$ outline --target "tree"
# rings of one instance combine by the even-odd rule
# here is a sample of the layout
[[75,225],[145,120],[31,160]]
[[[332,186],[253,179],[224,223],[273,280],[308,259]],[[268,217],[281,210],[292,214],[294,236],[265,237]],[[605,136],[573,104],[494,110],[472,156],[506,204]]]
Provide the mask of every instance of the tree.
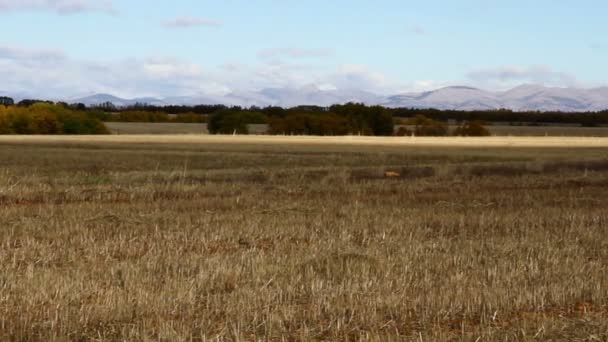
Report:
[[240,134],[248,134],[248,129],[246,121],[244,117],[241,113],[230,110],[223,110],[218,112],[211,115],[209,119],[208,126],[208,130],[210,134],[231,134],[235,133]]
[[74,109],[83,111],[87,109],[86,105],[82,103],[74,103],[69,106]]
[[373,135],[380,136],[390,136],[394,134],[394,122],[392,114],[384,108],[379,106],[375,106],[370,109],[371,113],[372,129]]
[[27,107],[10,107],[0,106],[0,134],[109,134],[108,130],[99,119],[88,113],[80,111],[74,111],[63,106],[45,103],[37,103]]
[[12,98],[8,97],[0,97],[0,105],[9,106],[13,106],[14,104],[14,100]]
[[24,107],[28,107],[38,103],[54,104],[53,103],[52,101],[48,101],[33,99],[22,99],[17,105],[17,106]]
[[102,110],[115,111],[117,110],[117,108],[112,102],[108,101],[104,102],[97,105],[94,107]]

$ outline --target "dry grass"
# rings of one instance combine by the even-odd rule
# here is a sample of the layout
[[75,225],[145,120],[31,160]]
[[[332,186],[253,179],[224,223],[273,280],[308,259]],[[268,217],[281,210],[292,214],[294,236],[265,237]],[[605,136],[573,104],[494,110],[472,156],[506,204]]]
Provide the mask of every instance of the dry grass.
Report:
[[233,136],[229,135],[145,135],[83,136],[0,136],[0,143],[80,143],[159,144],[240,145],[307,145],[378,146],[387,146],[406,147],[410,146],[471,147],[496,147],[583,148],[608,148],[608,138],[602,137],[465,137],[385,137],[363,136],[290,136],[248,135]]
[[[483,149],[474,144],[456,147],[401,143],[390,145],[384,140],[362,138],[322,139],[295,138],[295,145],[284,144],[285,138],[253,142],[241,137],[228,144],[228,138],[164,137],[160,141],[145,137],[70,138],[0,138],[0,341],[127,340],[378,340],[608,340],[608,196],[608,162],[603,145],[566,149],[557,144],[550,148],[513,147],[511,143]],[[399,177],[385,177],[391,171]]]

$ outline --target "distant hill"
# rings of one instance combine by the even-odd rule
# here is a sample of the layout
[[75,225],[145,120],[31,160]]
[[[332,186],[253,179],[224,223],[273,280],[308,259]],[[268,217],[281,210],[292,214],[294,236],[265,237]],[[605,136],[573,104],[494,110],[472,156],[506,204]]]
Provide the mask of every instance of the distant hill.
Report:
[[441,109],[466,110],[505,108],[520,111],[528,110],[537,111],[596,111],[608,109],[608,87],[591,89],[561,88],[552,88],[534,85],[523,85],[504,92],[491,92],[469,87],[448,87],[429,92],[406,94],[391,96],[382,104],[388,107],[434,108]]
[[398,94],[390,96],[382,96],[359,90],[323,90],[313,86],[294,88],[267,88],[256,91],[234,92],[219,96],[184,96],[161,98],[146,97],[131,99],[125,99],[107,94],[99,94],[68,100],[72,103],[80,102],[90,106],[110,101],[117,106],[127,106],[142,103],[153,105],[181,105],[218,104],[247,106],[276,106],[291,107],[299,105],[315,105],[326,106],[351,102],[359,102],[371,105],[382,105],[387,107],[428,108],[459,110],[482,110],[504,108],[520,111],[528,110],[539,111],[598,111],[608,109],[608,87],[589,89],[565,88],[553,88],[535,85],[523,85],[504,92],[491,92],[471,87],[459,86],[447,87],[427,92]]
[[145,104],[162,106],[168,104],[163,101],[155,98],[147,97],[143,98],[127,99],[120,98],[109,94],[96,94],[88,96],[69,100],[70,103],[82,103],[88,106],[98,105],[103,103],[110,102],[119,107],[134,105],[137,103],[145,103]]

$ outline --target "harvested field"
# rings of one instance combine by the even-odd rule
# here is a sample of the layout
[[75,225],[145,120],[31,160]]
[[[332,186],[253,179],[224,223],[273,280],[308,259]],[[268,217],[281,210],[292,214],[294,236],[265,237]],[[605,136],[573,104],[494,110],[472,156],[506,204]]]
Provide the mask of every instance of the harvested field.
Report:
[[470,341],[515,340],[608,340],[608,138],[417,138],[218,136],[141,136],[50,137],[0,136],[0,341],[90,340],[124,341],[239,340],[363,340]]

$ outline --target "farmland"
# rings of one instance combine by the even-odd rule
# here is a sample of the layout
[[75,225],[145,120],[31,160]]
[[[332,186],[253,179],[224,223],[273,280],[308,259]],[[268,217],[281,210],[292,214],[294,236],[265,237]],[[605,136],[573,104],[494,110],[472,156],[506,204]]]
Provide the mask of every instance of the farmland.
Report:
[[[561,137],[565,136],[576,137],[608,137],[608,127],[584,127],[569,125],[526,126],[515,126],[504,124],[494,124],[487,127],[491,135],[500,136],[546,136]],[[157,134],[161,135],[172,134],[207,134],[207,129],[206,124],[188,123],[148,123],[126,122],[106,122],[105,124],[113,134]],[[267,130],[267,125],[261,124],[253,124],[249,126],[249,132],[253,134],[264,134]],[[457,126],[451,125],[449,130],[454,130]]]
[[2,136],[0,140],[0,339],[9,341],[90,340],[379,340],[608,340],[608,212],[608,138],[503,137],[465,138],[292,137],[177,135],[104,136]]

